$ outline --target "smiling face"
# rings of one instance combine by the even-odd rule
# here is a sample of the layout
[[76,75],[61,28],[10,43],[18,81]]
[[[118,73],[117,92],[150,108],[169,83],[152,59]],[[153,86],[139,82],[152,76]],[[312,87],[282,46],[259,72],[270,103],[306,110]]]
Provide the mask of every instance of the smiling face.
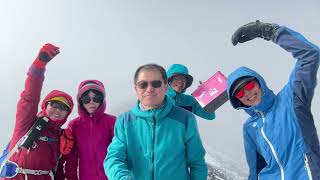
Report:
[[[162,77],[160,71],[159,71],[155,69],[145,70],[147,69],[142,69],[139,73],[137,77],[137,80],[135,85],[135,89],[137,96],[145,110],[154,109],[158,108],[159,107],[163,104],[164,98],[168,88],[166,83],[165,85]],[[159,81],[161,82],[160,87],[159,85]]]
[[49,101],[46,107],[46,113],[49,118],[54,121],[57,120],[64,120],[68,114],[69,110],[70,111],[63,103],[55,101],[51,101],[50,103]]
[[236,96],[234,97],[241,101],[240,102],[247,106],[253,106],[257,105],[261,102],[262,92],[262,91],[259,84],[256,80],[253,80],[245,84],[243,87],[236,91],[235,95]]
[[176,75],[172,77],[170,81],[170,86],[176,91],[174,92],[180,93],[184,90],[185,90],[187,82],[187,78],[182,75]]

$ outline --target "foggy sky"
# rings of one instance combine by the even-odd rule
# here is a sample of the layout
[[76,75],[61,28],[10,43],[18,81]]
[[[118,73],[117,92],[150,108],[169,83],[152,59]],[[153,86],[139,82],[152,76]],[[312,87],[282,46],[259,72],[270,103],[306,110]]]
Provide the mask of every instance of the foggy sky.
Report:
[[[54,1],[44,0],[23,1],[13,0],[9,1],[1,0],[0,5],[0,75],[2,84],[0,90],[1,97],[0,110],[1,131],[0,147],[4,147],[12,134],[15,120],[16,103],[22,90],[28,69],[43,43],[50,42],[60,47],[61,53],[47,66],[46,77],[42,93],[42,99],[50,90],[57,89],[66,91],[75,98],[78,85],[84,79],[99,79],[105,84],[107,95],[107,112],[118,115],[131,107],[136,98],[133,86],[133,74],[138,66],[148,63],[157,63],[167,68],[174,63],[181,63],[186,65],[194,79],[194,83],[186,92],[190,93],[197,88],[199,80],[205,80],[218,70],[227,75],[240,66],[247,66],[259,72],[265,79],[269,87],[276,93],[285,85],[295,62],[291,55],[273,43],[258,39],[235,47],[231,43],[231,35],[239,26],[258,19],[264,22],[271,22],[287,26],[301,33],[313,43],[320,45],[320,25],[317,20],[320,15],[320,1],[315,0],[297,1],[288,0],[280,1],[257,1],[241,0],[236,2],[227,0],[223,1],[204,0],[192,1],[173,0],[151,1],[146,0],[134,1],[120,1],[98,0],[87,1],[75,0],[58,0]],[[203,142],[209,146],[211,150],[234,162],[246,167],[242,138],[242,124],[247,116],[244,112],[233,110],[228,102],[215,112],[217,118],[213,121],[208,121],[198,118],[198,124]],[[313,101],[312,111],[319,131],[320,125],[319,120],[320,98],[319,87],[317,87]],[[69,118],[74,118],[77,114],[76,107]]]

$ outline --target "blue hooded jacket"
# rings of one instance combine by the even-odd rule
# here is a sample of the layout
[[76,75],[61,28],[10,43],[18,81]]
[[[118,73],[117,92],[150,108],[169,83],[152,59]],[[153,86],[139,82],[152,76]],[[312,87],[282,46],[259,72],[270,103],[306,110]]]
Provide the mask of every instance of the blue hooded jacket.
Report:
[[196,100],[193,96],[185,94],[184,93],[187,88],[191,86],[193,80],[193,76],[189,75],[187,67],[181,64],[173,64],[169,69],[167,72],[168,81],[170,82],[170,80],[173,76],[178,75],[182,75],[186,77],[187,81],[185,89],[180,93],[175,92],[175,90],[170,86],[168,86],[168,90],[167,95],[173,99],[175,103],[176,106],[182,107],[192,112],[196,115],[203,118],[208,120],[212,120],[215,119],[215,113],[212,113],[206,112]]
[[[320,152],[319,141],[312,114],[311,113],[311,103],[317,82],[316,77],[319,64],[319,48],[305,39],[302,35],[285,27],[280,27],[277,31],[273,42],[277,44],[287,51],[292,53],[293,56],[297,61],[290,77],[289,81],[276,96],[267,86],[266,83],[260,75],[251,69],[244,67],[239,68],[229,75],[227,83],[227,90],[232,106],[236,109],[244,109],[250,116],[243,126],[243,133],[244,143],[249,171],[249,180],[296,180],[305,180],[310,179],[316,180],[320,179]],[[245,76],[251,76],[256,77],[260,85],[262,92],[261,102],[255,106],[247,107],[243,105],[235,98],[230,95],[232,91],[231,87],[236,80]]]
[[129,179],[139,180],[206,180],[207,176],[207,167],[204,159],[205,153],[200,137],[194,115],[186,110],[179,107],[175,106],[170,98],[166,97],[164,105],[158,109],[148,110],[144,111],[140,109],[140,104],[139,100],[133,109],[119,116],[116,122],[114,136],[112,142],[109,146],[107,156],[104,162],[105,172],[110,180],[131,180]]

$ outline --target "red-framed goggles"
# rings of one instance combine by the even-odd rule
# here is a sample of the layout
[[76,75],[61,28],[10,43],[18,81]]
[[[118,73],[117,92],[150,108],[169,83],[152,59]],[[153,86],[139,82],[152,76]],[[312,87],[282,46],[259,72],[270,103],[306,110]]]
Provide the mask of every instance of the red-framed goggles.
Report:
[[255,78],[248,78],[239,83],[233,92],[233,96],[237,98],[238,99],[239,99],[243,98],[245,94],[245,90],[249,90],[249,91],[253,89],[256,85],[256,83],[254,82],[256,82]]

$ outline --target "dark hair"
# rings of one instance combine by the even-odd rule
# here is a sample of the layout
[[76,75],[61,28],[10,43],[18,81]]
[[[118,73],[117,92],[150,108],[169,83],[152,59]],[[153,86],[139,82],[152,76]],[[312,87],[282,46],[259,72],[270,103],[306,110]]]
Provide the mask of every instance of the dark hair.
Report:
[[136,71],[134,77],[134,83],[136,83],[138,79],[138,74],[139,76],[140,71],[145,70],[155,70],[159,71],[161,75],[165,85],[166,83],[167,85],[168,80],[167,79],[166,71],[165,70],[162,66],[155,64],[147,64],[140,66]]

